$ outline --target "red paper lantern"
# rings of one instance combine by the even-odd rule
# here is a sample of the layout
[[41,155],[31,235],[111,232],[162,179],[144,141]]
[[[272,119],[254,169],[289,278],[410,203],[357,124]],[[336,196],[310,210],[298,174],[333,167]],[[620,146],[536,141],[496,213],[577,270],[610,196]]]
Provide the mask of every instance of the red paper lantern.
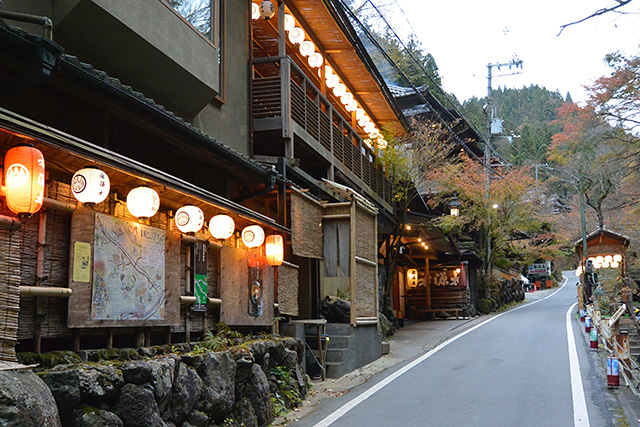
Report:
[[5,181],[5,193],[8,208],[13,212],[22,216],[28,217],[37,212],[41,209],[44,200],[45,178],[45,163],[43,153],[31,145],[20,145],[10,149],[6,154],[4,159]]

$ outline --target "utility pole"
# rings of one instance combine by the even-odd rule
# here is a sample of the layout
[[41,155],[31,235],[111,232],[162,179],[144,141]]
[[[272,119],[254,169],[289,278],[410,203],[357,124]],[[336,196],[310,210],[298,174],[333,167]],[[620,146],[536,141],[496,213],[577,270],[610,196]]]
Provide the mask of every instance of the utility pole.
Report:
[[[496,115],[495,110],[492,104],[492,79],[510,75],[521,74],[521,72],[515,72],[493,76],[493,69],[496,68],[500,71],[502,67],[508,67],[510,71],[513,67],[518,68],[522,68],[523,61],[514,57],[510,62],[502,63],[487,64],[487,100],[485,108],[485,112],[487,115],[487,133],[484,153],[485,175],[485,200],[488,207],[490,202],[489,198],[490,194],[492,167],[492,148],[491,144],[492,136],[492,125]],[[485,272],[490,278],[491,272],[491,209],[488,210],[487,239],[487,259]]]

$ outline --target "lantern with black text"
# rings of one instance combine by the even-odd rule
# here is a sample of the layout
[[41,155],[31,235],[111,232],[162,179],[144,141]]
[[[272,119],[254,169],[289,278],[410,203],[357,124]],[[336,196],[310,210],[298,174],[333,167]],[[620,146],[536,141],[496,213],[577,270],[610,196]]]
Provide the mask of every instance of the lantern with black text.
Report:
[[71,189],[74,196],[77,200],[85,204],[94,205],[105,200],[109,193],[110,189],[110,181],[108,175],[97,167],[90,166],[79,170],[73,175],[71,182]]
[[141,186],[130,191],[127,196],[127,208],[131,214],[137,218],[149,218],[156,214],[159,209],[160,203],[160,199],[158,193],[149,187]]
[[5,179],[5,191],[7,206],[13,212],[22,216],[29,217],[40,210],[44,201],[45,175],[45,163],[43,153],[31,145],[20,145],[10,149],[6,154],[4,159]]
[[204,223],[204,215],[202,211],[199,207],[191,205],[186,205],[177,210],[174,219],[176,226],[182,233],[194,233],[200,230]]
[[250,248],[254,248],[260,246],[264,242],[265,236],[264,230],[260,226],[256,225],[252,225],[244,228],[242,231],[241,235],[244,245]]
[[284,249],[283,236],[275,234],[266,237],[265,242],[265,251],[268,264],[272,266],[278,266],[283,263],[284,255]]
[[226,239],[232,236],[235,230],[235,224],[233,219],[227,215],[221,214],[212,217],[209,223],[209,231],[212,236],[217,239]]

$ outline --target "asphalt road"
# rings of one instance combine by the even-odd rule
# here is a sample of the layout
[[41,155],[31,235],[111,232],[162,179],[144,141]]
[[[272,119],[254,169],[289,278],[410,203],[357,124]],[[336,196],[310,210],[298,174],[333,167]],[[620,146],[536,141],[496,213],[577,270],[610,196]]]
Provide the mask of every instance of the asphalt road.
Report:
[[[492,317],[412,361],[384,372],[342,397],[333,399],[320,406],[316,412],[291,425],[298,426],[467,426],[599,426],[620,425],[619,413],[597,370],[601,359],[585,345],[584,327],[575,319],[576,306],[566,315],[576,301],[575,278],[571,277],[568,284],[546,298]],[[575,344],[572,357],[567,325],[571,327]]]

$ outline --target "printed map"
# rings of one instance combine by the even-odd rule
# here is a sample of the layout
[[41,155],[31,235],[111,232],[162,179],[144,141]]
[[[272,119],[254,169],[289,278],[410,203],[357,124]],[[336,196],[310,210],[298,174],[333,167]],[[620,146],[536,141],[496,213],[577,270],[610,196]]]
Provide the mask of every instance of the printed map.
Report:
[[94,246],[94,264],[91,318],[95,320],[164,320],[165,290],[165,231],[160,229],[101,214],[96,214],[96,220]]

